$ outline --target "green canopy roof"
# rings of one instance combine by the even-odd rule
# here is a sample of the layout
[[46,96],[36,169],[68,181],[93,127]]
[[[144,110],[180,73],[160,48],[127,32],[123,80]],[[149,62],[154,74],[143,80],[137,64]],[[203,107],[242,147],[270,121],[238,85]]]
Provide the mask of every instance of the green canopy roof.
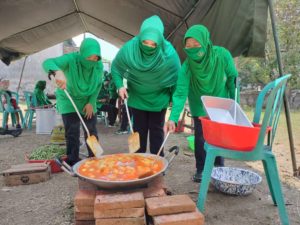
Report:
[[200,23],[206,25],[211,32],[213,43],[228,48],[234,56],[242,55],[249,56],[263,56],[266,37],[266,32],[268,9],[268,0],[262,0],[139,0],[41,0],[33,0],[11,1],[0,1],[0,59],[7,64],[12,60],[40,51],[84,32],[88,32],[115,45],[120,46],[138,33],[141,22],[146,18],[155,14],[160,16],[165,25],[165,35],[174,45],[182,58],[182,37],[189,26]]

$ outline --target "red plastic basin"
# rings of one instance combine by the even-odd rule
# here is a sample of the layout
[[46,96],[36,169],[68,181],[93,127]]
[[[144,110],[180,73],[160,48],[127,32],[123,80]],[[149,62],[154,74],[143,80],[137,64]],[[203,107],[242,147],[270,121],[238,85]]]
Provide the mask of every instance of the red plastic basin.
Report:
[[[30,160],[25,154],[25,158],[28,163],[49,163],[49,164],[51,168],[51,173],[56,173],[64,171],[60,168],[60,166],[54,161],[56,160]],[[67,158],[67,156],[63,156],[63,157],[60,158],[65,161]]]
[[[252,123],[254,127],[248,127],[229,124],[220,123],[218,122],[212,121],[207,117],[200,117],[202,125],[204,138],[206,142],[210,144],[215,146],[232,150],[243,151],[249,151],[253,150],[257,143],[261,125]],[[268,127],[267,132],[272,128]]]

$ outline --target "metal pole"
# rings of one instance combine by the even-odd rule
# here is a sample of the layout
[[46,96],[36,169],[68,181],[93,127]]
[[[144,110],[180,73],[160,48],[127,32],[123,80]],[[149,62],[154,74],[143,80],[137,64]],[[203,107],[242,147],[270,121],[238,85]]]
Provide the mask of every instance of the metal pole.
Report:
[[22,68],[20,77],[17,89],[17,93],[19,94],[20,85],[22,80],[23,75],[25,67],[25,66],[28,56],[26,56],[24,60]]
[[[291,156],[293,169],[293,176],[297,176],[299,172],[297,166],[295,152],[294,142],[292,132],[292,128],[288,100],[286,94],[284,94],[284,99],[283,97],[285,113],[286,117],[286,121],[288,130],[289,141],[290,145]],[[272,28],[275,45],[279,72],[279,76],[283,76],[283,67],[281,59],[281,54],[280,50],[278,37],[276,28],[276,24],[273,6],[273,2],[272,0],[268,0],[269,6],[269,10],[271,21]]]

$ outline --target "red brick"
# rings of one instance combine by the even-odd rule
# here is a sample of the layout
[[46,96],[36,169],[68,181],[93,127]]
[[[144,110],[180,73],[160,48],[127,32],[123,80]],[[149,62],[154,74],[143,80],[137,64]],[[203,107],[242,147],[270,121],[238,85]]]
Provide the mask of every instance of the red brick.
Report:
[[167,196],[154,198],[150,198],[146,199],[146,205],[147,213],[152,216],[159,215],[163,215],[179,213],[188,212],[192,212],[194,211],[196,207],[195,203],[191,200],[189,196],[185,195],[175,195],[173,196]]
[[74,225],[95,225],[96,224],[95,220],[76,220]]
[[95,211],[100,210],[116,209],[129,208],[139,208],[144,207],[145,203],[144,202],[144,197],[142,192],[135,192],[131,193],[126,193],[106,194],[99,194],[96,196],[95,203]]
[[76,205],[74,206],[75,212],[89,213],[93,213],[94,211],[94,205],[90,206],[90,205],[85,206],[87,205]]
[[111,194],[122,193],[124,193],[120,191],[116,192],[118,191],[113,191],[102,189],[96,191],[96,196],[99,195],[106,195]]
[[96,192],[93,190],[78,190],[75,196],[74,201],[74,205],[79,206],[79,205],[88,206],[93,206],[95,201]]
[[196,209],[197,210],[193,212],[176,214],[168,215],[155,216],[153,217],[154,225],[203,225],[204,223],[204,216]]
[[145,219],[144,217],[140,217],[138,218],[125,218],[103,219],[96,219],[96,225],[144,225],[146,224]]
[[[140,188],[133,190],[135,191],[130,190],[119,192],[117,193],[123,193],[123,194],[135,192],[143,192],[144,196],[144,198],[148,198],[155,197],[165,196],[166,195],[165,188],[162,187],[162,185],[149,185],[149,187],[144,188]],[[96,193],[96,195],[115,194],[117,192],[102,190],[97,190]]]
[[127,208],[125,209],[121,209],[103,210],[95,210],[94,215],[94,216],[96,219],[103,218],[132,218],[141,217],[145,215],[145,209],[143,208]]
[[78,179],[78,189],[81,190],[97,190],[98,188],[96,185],[89,182],[87,182],[79,178]]
[[74,217],[75,215],[75,220],[95,220],[94,215],[94,213],[90,213],[76,212],[75,210]]

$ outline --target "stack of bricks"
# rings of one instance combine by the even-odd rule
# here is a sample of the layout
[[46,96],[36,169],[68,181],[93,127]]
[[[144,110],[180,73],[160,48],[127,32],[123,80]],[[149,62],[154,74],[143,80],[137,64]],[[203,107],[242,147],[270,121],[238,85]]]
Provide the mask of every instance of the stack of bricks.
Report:
[[96,192],[95,190],[78,190],[75,196],[74,203],[74,207],[75,213],[74,211],[75,219],[75,225],[95,225],[94,212],[94,204],[95,200]]
[[[114,191],[101,190],[95,185],[91,183],[78,179],[78,190],[76,194],[74,203],[75,215],[75,225],[92,225],[96,224],[96,220],[98,221],[97,224],[114,224],[128,224],[132,225],[137,224],[145,224],[144,217],[145,217],[144,202],[145,198],[155,197],[166,196],[166,192],[167,188],[164,182],[163,176],[159,176],[148,185],[147,187],[143,188],[134,189],[135,192],[139,192],[141,194],[134,194],[135,198],[139,195],[140,200],[137,202],[137,207],[135,202],[126,203],[124,199],[130,201],[132,196],[132,191],[126,190],[117,193],[118,197],[116,197],[116,192]],[[120,209],[119,203],[115,204],[114,201],[118,201],[118,198],[123,198],[123,205]],[[104,210],[100,210],[107,203],[104,201],[111,201],[110,209],[106,207]],[[135,207],[129,209],[126,204],[130,204]],[[122,220],[122,223],[117,222]]]
[[78,179],[78,190],[75,196],[74,203],[74,207],[75,225],[95,225],[94,210],[94,204],[96,195],[97,187],[96,185],[86,182],[80,179]]
[[146,225],[145,218],[145,202],[143,192],[121,193],[113,193],[110,194],[99,191],[96,196],[94,208],[94,216],[96,221],[96,225],[115,225],[119,224],[126,225]]
[[100,189],[95,185],[78,179],[78,183],[79,189],[75,197],[75,202],[74,206],[75,210],[75,225],[144,225],[148,224],[163,225],[200,225],[204,224],[204,217],[196,208],[195,204],[188,196],[184,195],[167,196],[166,191],[167,189],[162,176],[160,176],[148,184],[148,187],[135,189],[123,190],[120,192]]
[[194,202],[186,195],[175,195],[173,196],[166,196],[151,198],[146,199],[146,206],[147,214],[152,217],[152,224],[157,225],[204,225],[204,216],[198,211]]

